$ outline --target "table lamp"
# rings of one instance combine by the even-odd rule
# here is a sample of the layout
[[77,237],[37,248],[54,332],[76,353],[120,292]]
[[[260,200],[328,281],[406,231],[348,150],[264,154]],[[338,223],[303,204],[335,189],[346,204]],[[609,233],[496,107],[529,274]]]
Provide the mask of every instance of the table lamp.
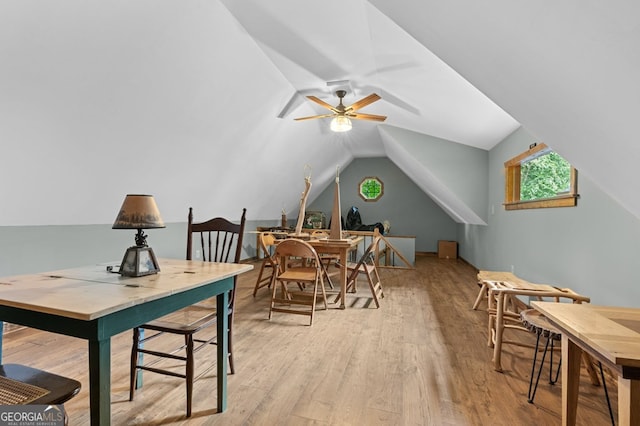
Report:
[[122,276],[136,277],[153,274],[155,274],[160,271],[156,257],[151,247],[148,247],[143,229],[164,228],[165,226],[154,199],[152,195],[127,194],[118,215],[111,229],[137,229],[137,233],[135,237],[135,245],[128,248],[125,254],[120,267],[119,272]]

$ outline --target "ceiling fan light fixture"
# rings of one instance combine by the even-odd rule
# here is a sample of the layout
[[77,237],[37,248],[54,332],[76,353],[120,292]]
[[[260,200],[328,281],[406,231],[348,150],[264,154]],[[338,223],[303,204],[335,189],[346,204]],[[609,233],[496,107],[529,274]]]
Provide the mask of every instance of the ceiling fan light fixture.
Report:
[[351,121],[348,117],[340,115],[333,118],[330,124],[330,129],[335,132],[344,132],[352,130],[352,125]]

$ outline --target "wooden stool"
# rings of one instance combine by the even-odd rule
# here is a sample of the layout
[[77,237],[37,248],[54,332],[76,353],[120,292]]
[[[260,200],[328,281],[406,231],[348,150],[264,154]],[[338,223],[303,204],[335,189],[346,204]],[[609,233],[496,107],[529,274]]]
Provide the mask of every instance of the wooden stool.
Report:
[[[528,402],[533,403],[538,384],[543,367],[546,355],[550,344],[551,352],[549,366],[549,383],[553,385],[557,382],[559,375],[561,364],[561,360],[559,361],[556,373],[554,378],[552,370],[553,360],[554,341],[561,341],[561,332],[541,313],[534,309],[528,309],[521,312],[521,318],[525,327],[536,334],[536,342],[532,366],[528,395]],[[535,385],[533,385],[533,377],[535,373],[536,362],[539,345],[540,336],[546,337],[546,342],[539,369],[537,375]],[[615,426],[615,422],[601,362],[598,361],[601,378],[606,399],[612,424]]]

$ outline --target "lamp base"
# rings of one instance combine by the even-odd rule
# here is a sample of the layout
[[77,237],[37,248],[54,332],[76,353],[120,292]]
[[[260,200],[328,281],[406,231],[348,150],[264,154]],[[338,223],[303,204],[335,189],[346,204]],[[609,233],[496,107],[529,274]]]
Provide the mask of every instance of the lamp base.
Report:
[[158,263],[152,248],[145,246],[133,246],[128,248],[125,254],[120,267],[119,273],[124,276],[133,277],[137,277],[159,273],[160,269]]

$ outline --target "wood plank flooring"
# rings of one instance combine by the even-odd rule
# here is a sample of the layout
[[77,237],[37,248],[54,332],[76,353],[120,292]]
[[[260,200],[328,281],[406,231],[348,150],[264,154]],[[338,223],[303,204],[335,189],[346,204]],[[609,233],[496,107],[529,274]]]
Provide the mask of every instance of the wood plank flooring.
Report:
[[[259,266],[239,279],[235,336],[236,374],[228,377],[228,410],[218,415],[215,408],[215,369],[195,383],[193,417],[185,419],[185,393],[183,380],[146,373],[143,388],[132,403],[128,399],[128,368],[131,332],[122,333],[112,340],[112,425],[544,425],[561,424],[561,382],[552,387],[545,380],[546,368],[533,405],[526,401],[533,350],[506,345],[503,357],[504,373],[494,372],[491,362],[491,349],[487,347],[486,312],[471,310],[478,289],[473,268],[461,260],[443,260],[431,255],[416,257],[416,271],[380,270],[385,296],[376,310],[364,282],[356,295],[348,295],[348,309],[339,311],[334,304],[328,311],[319,310],[310,328],[306,317],[277,313],[268,321],[268,290],[264,287],[254,299],[252,293]],[[19,362],[76,378],[84,384],[80,394],[65,405],[72,425],[89,425],[87,344],[82,340],[29,329],[21,329],[4,335],[4,362]],[[583,370],[577,422],[584,425],[610,425],[603,387],[593,387]],[[510,338],[534,343],[533,334],[511,331]],[[617,397],[614,380],[609,376],[608,384],[614,406]],[[200,365],[208,363],[199,352]]]

